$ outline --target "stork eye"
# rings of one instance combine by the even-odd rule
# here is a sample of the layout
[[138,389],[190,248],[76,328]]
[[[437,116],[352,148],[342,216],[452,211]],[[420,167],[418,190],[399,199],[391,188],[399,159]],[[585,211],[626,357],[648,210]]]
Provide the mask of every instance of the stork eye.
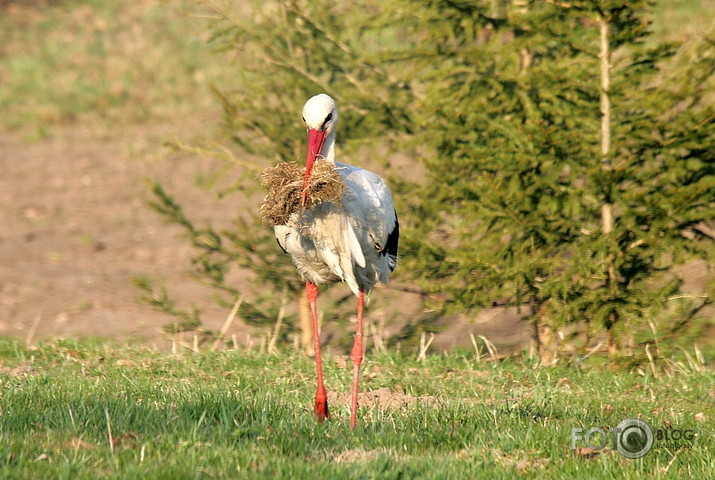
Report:
[[329,122],[332,120],[332,111],[325,119],[322,125],[321,129],[324,130]]

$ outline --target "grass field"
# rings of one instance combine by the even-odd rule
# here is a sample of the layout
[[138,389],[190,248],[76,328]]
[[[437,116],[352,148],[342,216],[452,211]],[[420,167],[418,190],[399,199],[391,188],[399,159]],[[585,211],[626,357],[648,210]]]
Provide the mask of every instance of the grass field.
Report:
[[[5,478],[336,478],[709,478],[715,469],[713,430],[715,377],[710,369],[702,369],[694,362],[674,362],[654,371],[613,373],[599,368],[535,368],[526,357],[498,362],[479,361],[472,353],[428,356],[425,362],[413,356],[367,357],[362,388],[390,392],[388,402],[363,406],[357,430],[349,431],[347,405],[332,403],[333,420],[317,425],[310,410],[314,388],[314,371],[310,358],[291,354],[261,355],[247,350],[182,354],[157,353],[142,347],[115,347],[91,343],[53,342],[30,348],[19,342],[4,340],[1,344],[0,470]],[[657,431],[693,431],[691,445],[669,445],[656,438],[653,448],[643,459],[629,460],[609,446],[599,453],[571,449],[571,428],[613,427],[626,418],[643,418]],[[352,371],[342,358],[327,359],[326,376],[329,390],[347,394]]]
[[29,138],[43,138],[57,125],[90,124],[111,128],[121,125],[161,122],[198,114],[217,105],[208,88],[210,82],[224,83],[233,73],[220,56],[211,54],[205,20],[197,11],[203,3],[186,0],[146,0],[129,4],[117,1],[74,0],[57,2],[12,2],[5,7],[0,1],[0,35],[4,39],[0,48],[0,130],[19,130],[27,132]]
[[[240,67],[235,54],[213,52],[209,44],[211,17],[216,17],[210,5],[217,2],[198,0],[143,0],[139,2],[88,0],[0,2],[0,36],[4,39],[0,48],[0,130],[25,130],[31,139],[47,136],[53,126],[80,123],[97,123],[108,128],[120,124],[164,121],[190,115],[219,105],[207,86],[212,83],[225,87],[234,85],[233,79]],[[715,0],[658,0],[653,13],[655,38],[682,40],[701,36],[711,28]],[[235,7],[240,11],[241,3],[237,1]]]

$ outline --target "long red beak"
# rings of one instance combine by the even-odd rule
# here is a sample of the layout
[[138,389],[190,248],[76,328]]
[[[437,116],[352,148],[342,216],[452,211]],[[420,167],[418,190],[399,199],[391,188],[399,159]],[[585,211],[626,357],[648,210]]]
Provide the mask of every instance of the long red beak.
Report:
[[301,196],[301,206],[305,206],[307,198],[307,193],[310,177],[314,162],[320,157],[325,140],[327,132],[313,129],[308,129],[308,149],[306,161],[306,166],[304,176],[304,181]]

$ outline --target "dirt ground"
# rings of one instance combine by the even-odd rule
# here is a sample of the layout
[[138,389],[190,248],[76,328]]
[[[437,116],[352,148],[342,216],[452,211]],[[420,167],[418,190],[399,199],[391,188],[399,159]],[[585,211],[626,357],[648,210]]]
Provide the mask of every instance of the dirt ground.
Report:
[[169,289],[189,302],[202,296],[201,287],[185,275],[190,252],[173,227],[166,225],[146,205],[150,197],[145,179],[158,178],[180,191],[190,210],[211,212],[213,199],[210,195],[192,195],[197,189],[188,188],[195,176],[210,166],[186,155],[170,151],[162,145],[188,129],[169,125],[137,125],[104,132],[81,126],[56,130],[46,139],[30,143],[12,134],[0,136],[0,226],[0,334],[20,337],[30,341],[51,337],[97,337],[134,339],[153,342],[163,342],[160,326],[168,322],[168,317],[136,302],[138,291],[131,281],[133,276],[146,275],[166,282]]
[[[206,134],[205,125],[218,125],[218,118],[195,120],[193,124],[129,125],[108,131],[80,125],[54,129],[47,138],[27,142],[21,134],[0,134],[0,276],[0,334],[35,342],[50,338],[103,338],[144,342],[168,349],[172,342],[160,329],[173,319],[135,301],[140,292],[132,283],[132,278],[144,275],[166,285],[173,297],[181,299],[181,305],[201,304],[205,326],[218,331],[229,313],[207,301],[211,293],[188,276],[191,251],[175,226],[165,224],[146,204],[151,199],[146,179],[159,179],[176,195],[191,217],[214,222],[226,217],[237,197],[222,201],[196,187],[196,179],[215,168],[211,160],[166,148],[164,142],[176,139],[189,140]],[[486,336],[494,343],[510,350],[528,342],[528,330],[513,312],[486,312],[475,320],[454,317],[447,319],[430,347],[437,350],[458,345],[469,345],[469,333]],[[251,335],[261,334],[236,321],[227,334],[245,343]],[[400,302],[415,308],[405,314],[405,321],[419,313],[419,303],[413,298]],[[323,339],[329,343],[337,335],[336,328],[326,324]],[[388,312],[367,311],[376,320]],[[387,328],[387,335],[397,333],[398,327]]]

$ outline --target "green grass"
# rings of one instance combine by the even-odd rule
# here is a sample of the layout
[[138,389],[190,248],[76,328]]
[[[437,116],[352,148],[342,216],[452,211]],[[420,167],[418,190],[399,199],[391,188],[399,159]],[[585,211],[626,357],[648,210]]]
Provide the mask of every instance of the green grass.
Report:
[[[430,356],[424,364],[413,357],[369,357],[365,364],[363,386],[367,391],[386,386],[416,397],[434,395],[438,400],[395,409],[361,408],[358,429],[349,431],[347,406],[332,405],[333,420],[317,425],[310,411],[315,380],[311,360],[299,355],[265,355],[244,351],[173,355],[140,348],[56,342],[30,348],[6,339],[0,343],[0,409],[0,470],[2,478],[356,478],[678,478],[708,478],[715,469],[713,429],[715,378],[711,370],[691,369],[683,364],[659,375],[612,372],[602,369],[534,368],[526,358],[494,363],[478,362],[470,355]],[[628,460],[609,447],[593,459],[577,455],[571,450],[571,428],[611,427],[630,417],[644,418],[655,428],[690,429],[696,433],[692,447],[676,451],[658,445],[640,460]],[[328,389],[347,393],[352,372],[327,359],[326,372]]]
[[213,55],[206,42],[207,36],[206,22],[193,14],[199,4],[185,0],[130,2],[88,0],[72,0],[48,4],[17,2],[0,9],[0,36],[3,40],[0,50],[0,130],[34,130],[42,136],[55,126],[79,123],[106,126],[170,120],[196,114],[216,106],[207,84],[232,74],[220,55]]
[[[55,2],[14,2],[0,7],[0,96],[0,130],[23,130],[35,138],[47,135],[54,126],[81,123],[110,127],[119,123],[127,124],[180,119],[217,106],[217,102],[209,92],[208,84],[229,85],[240,68],[240,62],[232,63],[236,55],[213,53],[207,42],[211,12],[203,2],[190,0],[148,0],[140,2],[121,2],[117,0],[66,0]],[[710,27],[715,0],[658,0],[654,15],[656,36],[679,39],[703,35]]]

